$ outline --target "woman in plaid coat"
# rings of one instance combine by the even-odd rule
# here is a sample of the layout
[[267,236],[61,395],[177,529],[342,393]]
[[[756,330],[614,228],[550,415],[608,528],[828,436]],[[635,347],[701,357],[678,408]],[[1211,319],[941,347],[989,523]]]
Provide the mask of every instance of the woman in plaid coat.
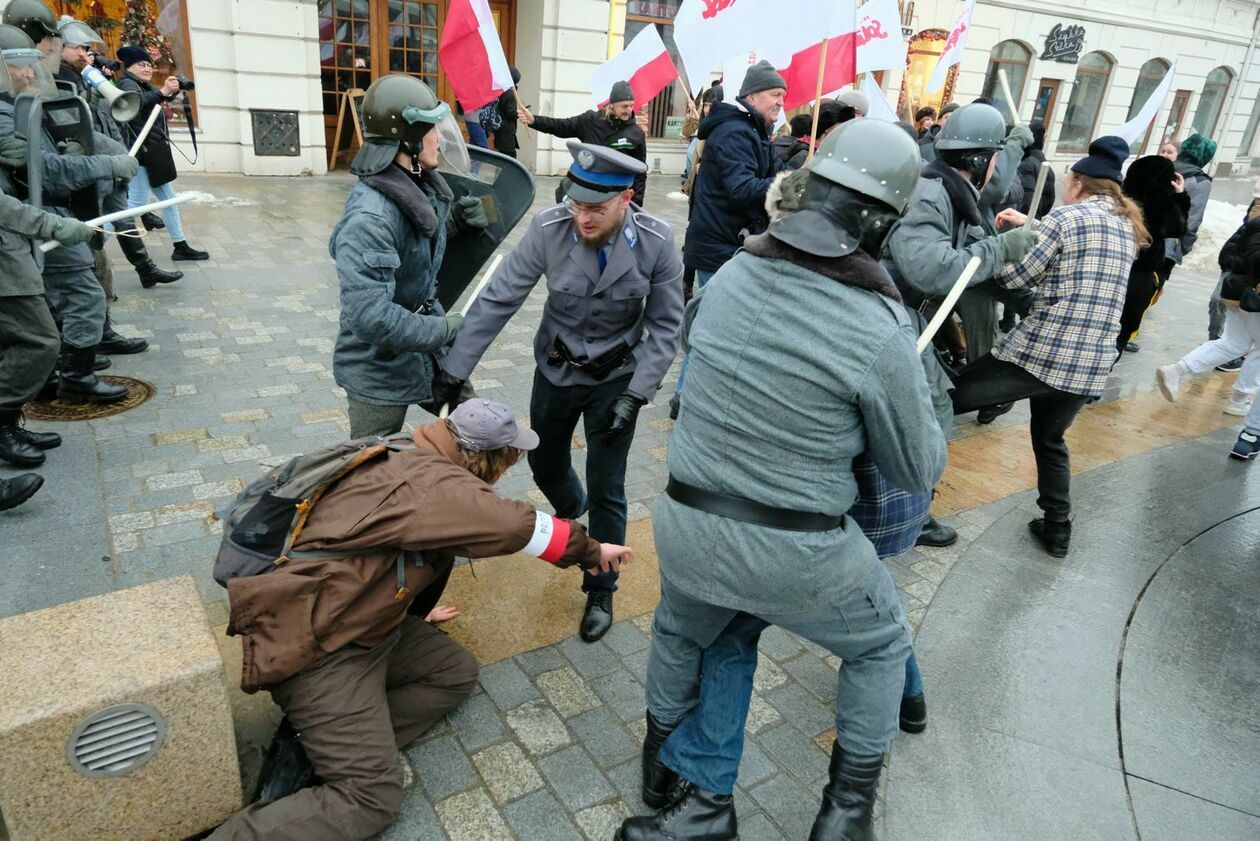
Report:
[[[956,414],[1026,398],[1030,401],[1032,442],[1038,473],[1038,505],[1045,515],[1028,523],[1032,533],[1051,556],[1065,557],[1070,543],[1070,465],[1064,434],[1084,405],[1101,394],[1116,356],[1116,334],[1125,299],[1130,269],[1139,249],[1151,241],[1138,207],[1121,192],[1121,166],[1130,152],[1126,140],[1106,135],[1090,144],[1089,155],[1073,165],[1065,183],[1064,206],[1051,211],[1040,223],[1037,243],[1020,264],[1007,267],[996,279],[1004,288],[1029,288],[1035,292],[1029,315],[987,355],[961,371],[952,396]],[[1011,209],[999,213],[999,223],[1023,225],[1026,216]]]

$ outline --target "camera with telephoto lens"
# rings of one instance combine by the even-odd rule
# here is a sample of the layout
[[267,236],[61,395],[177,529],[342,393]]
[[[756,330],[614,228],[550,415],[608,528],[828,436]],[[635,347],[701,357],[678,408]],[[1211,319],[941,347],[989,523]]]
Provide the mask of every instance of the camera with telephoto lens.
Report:
[[121,62],[110,58],[95,51],[90,51],[93,58],[93,64],[100,69],[113,73],[117,73],[123,69]]
[[195,91],[195,83],[182,75],[177,75],[176,77],[180,91]]

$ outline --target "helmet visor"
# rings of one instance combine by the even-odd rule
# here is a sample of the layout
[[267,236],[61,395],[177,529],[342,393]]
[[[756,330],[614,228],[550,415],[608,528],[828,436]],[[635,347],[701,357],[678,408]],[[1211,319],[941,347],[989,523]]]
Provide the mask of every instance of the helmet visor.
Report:
[[67,20],[59,26],[59,31],[65,45],[86,47],[101,46],[105,43],[103,39],[96,31],[86,24],[76,20]]
[[43,99],[55,98],[58,94],[54,79],[46,64],[44,56],[39,49],[20,48],[0,51],[0,94],[13,98],[25,94],[31,94]]
[[466,143],[455,118],[448,108],[445,115],[436,123],[435,130],[438,134],[439,158],[439,169],[467,176],[471,169],[471,162]]

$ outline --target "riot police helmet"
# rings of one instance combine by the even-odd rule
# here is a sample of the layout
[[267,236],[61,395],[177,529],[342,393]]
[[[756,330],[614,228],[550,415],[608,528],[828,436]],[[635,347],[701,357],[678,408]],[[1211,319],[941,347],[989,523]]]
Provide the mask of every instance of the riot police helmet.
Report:
[[1007,132],[1004,117],[995,107],[982,103],[973,103],[957,109],[936,137],[935,144],[937,156],[953,169],[969,172],[971,183],[979,190],[987,181],[990,162],[997,151],[1003,146]]
[[418,171],[418,155],[425,136],[430,130],[437,130],[441,167],[467,174],[470,167],[468,154],[462,135],[449,106],[438,98],[429,86],[415,77],[403,74],[389,74],[378,79],[368,88],[363,102],[365,138],[365,150],[369,146],[377,147],[377,151],[368,155],[373,160],[364,162],[371,168],[384,158],[381,149],[397,151],[399,147],[413,155],[413,170]]
[[4,65],[0,76],[0,95],[10,101],[23,94],[32,94],[44,99],[51,98],[57,95],[56,85],[45,61],[45,57],[32,40],[21,28],[8,24],[0,24],[0,64]]

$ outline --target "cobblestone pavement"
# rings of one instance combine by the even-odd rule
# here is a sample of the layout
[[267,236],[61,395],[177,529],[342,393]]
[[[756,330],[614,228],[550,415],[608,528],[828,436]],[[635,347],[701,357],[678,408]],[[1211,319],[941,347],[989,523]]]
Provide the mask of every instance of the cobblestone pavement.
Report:
[[[189,242],[212,253],[210,262],[178,264],[187,277],[170,286],[144,291],[112,245],[119,301],[112,308],[119,331],[153,343],[145,355],[116,358],[114,372],[151,381],[158,392],[149,403],[118,417],[73,424],[35,424],[64,434],[66,445],[50,454],[44,491],[0,520],[0,617],[179,574],[192,574],[217,623],[225,620],[224,593],[209,576],[219,528],[210,515],[262,469],[347,434],[344,396],[331,379],[331,352],[339,313],[335,272],[327,256],[327,238],[352,180],[336,175],[314,179],[181,176],[179,189],[204,191],[206,201],[184,207]],[[647,616],[618,622],[603,642],[588,646],[574,639],[485,666],[477,695],[406,754],[414,771],[401,820],[382,837],[393,839],[584,838],[607,840],[624,815],[644,811],[636,795],[637,751],[643,732],[643,681],[649,641]],[[744,838],[805,838],[825,775],[838,661],[823,650],[777,630],[765,633],[737,798]],[[1203,339],[1205,302],[1214,278],[1179,274],[1143,332],[1141,353],[1121,360],[1105,399],[1113,400],[1152,389],[1154,365],[1176,358]],[[531,340],[544,301],[541,285],[484,358],[473,380],[480,393],[526,411],[533,366]],[[1004,507],[999,503],[950,518],[964,538],[951,550],[909,553],[888,563],[915,628],[953,562]],[[666,480],[665,454],[670,426],[665,403],[676,376],[676,364],[659,399],[643,411],[626,480],[631,520],[646,519]],[[664,197],[673,179],[654,178],[648,208],[676,224],[680,243],[686,204]],[[499,485],[504,494],[547,504],[519,465]],[[152,254],[168,266],[167,242],[160,231],[149,238]],[[548,205],[555,180],[539,179],[537,208]],[[999,420],[998,426],[1024,423],[1019,410]],[[982,431],[964,422],[958,436]]]

